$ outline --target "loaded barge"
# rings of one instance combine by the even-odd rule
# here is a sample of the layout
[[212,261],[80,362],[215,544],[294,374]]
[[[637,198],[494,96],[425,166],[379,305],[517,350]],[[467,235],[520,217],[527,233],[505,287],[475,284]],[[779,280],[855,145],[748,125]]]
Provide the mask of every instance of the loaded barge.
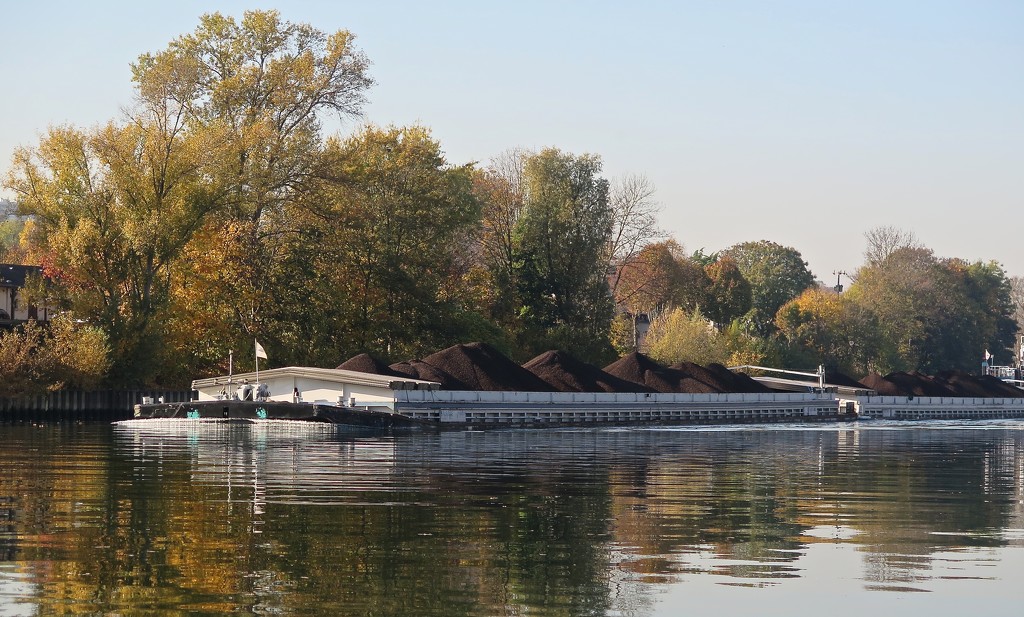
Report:
[[855,416],[839,406],[834,392],[819,388],[803,392],[697,394],[675,393],[606,393],[441,391],[439,383],[343,370],[302,367],[287,367],[261,371],[258,384],[254,373],[193,381],[193,401],[178,403],[145,402],[135,406],[134,418],[221,421],[299,420],[378,429],[419,428],[440,429],[562,426],[800,422],[853,420]]
[[829,385],[820,377],[814,382],[758,378],[775,388],[789,388],[790,392],[697,394],[677,393],[600,393],[442,390],[437,382],[337,369],[286,367],[259,372],[259,382],[253,373],[193,381],[193,400],[181,403],[156,403],[146,400],[133,411],[136,419],[173,419],[215,421],[299,420],[373,429],[466,429],[512,427],[720,424],[847,421],[861,419],[917,420],[938,419],[1003,419],[1024,418],[1024,391],[1021,397],[907,397],[879,396],[871,390]]

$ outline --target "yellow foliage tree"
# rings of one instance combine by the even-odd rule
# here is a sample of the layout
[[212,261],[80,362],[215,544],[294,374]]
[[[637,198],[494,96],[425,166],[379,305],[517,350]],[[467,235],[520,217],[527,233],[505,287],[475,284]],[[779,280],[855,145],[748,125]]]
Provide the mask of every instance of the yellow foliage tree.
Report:
[[647,334],[648,355],[662,364],[669,365],[681,362],[693,362],[698,364],[723,363],[728,359],[728,351],[722,336],[710,321],[698,311],[688,312],[677,308],[653,320]]
[[44,326],[31,320],[19,328],[0,335],[0,396],[13,396],[28,395],[67,388],[88,389],[95,387],[103,378],[110,366],[110,352],[105,333],[97,327],[75,322],[69,315],[61,315]]

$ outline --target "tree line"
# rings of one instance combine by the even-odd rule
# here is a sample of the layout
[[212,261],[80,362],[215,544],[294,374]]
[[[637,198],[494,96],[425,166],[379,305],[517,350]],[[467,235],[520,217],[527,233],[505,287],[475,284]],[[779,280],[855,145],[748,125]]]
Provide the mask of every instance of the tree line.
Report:
[[[66,325],[48,340],[36,328],[7,333],[0,350],[46,349],[59,335],[63,349],[88,349],[89,364],[48,380],[40,368],[31,383],[40,388],[105,381],[108,385],[185,384],[194,377],[225,372],[227,350],[248,350],[258,338],[276,363],[330,366],[363,351],[392,361],[421,356],[456,342],[487,341],[518,360],[557,347],[598,365],[641,345],[661,360],[828,364],[849,371],[973,366],[983,349],[1011,349],[1016,329],[1010,282],[999,265],[941,259],[905,236],[869,238],[870,254],[849,290],[840,294],[818,285],[797,250],[767,241],[741,243],[717,253],[687,253],[658,229],[652,185],[640,175],[609,182],[597,155],[511,149],[486,164],[452,164],[427,128],[362,126],[345,135],[324,136],[325,120],[359,118],[371,86],[370,63],[347,30],[330,33],[283,20],[276,11],[249,11],[239,20],[216,13],[203,16],[197,28],[131,65],[136,98],[120,119],[89,129],[65,126],[48,129],[37,145],[15,151],[5,185],[15,194],[19,225],[8,222],[0,239],[6,259],[42,265],[48,281],[30,289],[29,300],[60,307]],[[651,318],[650,330],[641,342],[639,321]],[[47,354],[34,352],[19,355],[22,363]],[[250,354],[239,353],[239,368],[246,369]]]

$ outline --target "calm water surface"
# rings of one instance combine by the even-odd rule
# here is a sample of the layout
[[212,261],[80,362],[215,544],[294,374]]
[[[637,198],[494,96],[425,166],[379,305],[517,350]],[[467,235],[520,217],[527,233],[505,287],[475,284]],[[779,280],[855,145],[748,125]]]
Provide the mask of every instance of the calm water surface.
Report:
[[435,615],[864,615],[1024,615],[1024,422],[897,424],[878,422],[855,425],[672,429],[520,430],[383,437],[349,436],[328,427],[281,423],[183,427],[170,424],[0,427],[0,615],[101,614],[140,615],[210,614]]

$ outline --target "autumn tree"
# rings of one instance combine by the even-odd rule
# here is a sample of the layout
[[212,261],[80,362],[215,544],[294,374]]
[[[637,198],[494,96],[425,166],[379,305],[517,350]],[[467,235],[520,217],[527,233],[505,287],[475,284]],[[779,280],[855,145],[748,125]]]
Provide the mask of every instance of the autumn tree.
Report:
[[866,316],[850,294],[843,295],[828,287],[816,286],[807,289],[800,295],[781,307],[775,320],[781,336],[790,346],[790,358],[795,365],[812,367],[820,364],[829,368],[863,375],[871,369],[865,357],[872,357],[876,355],[877,322],[863,320]]
[[473,191],[482,206],[482,222],[478,238],[481,278],[486,281],[485,286],[488,307],[492,317],[500,323],[508,324],[512,322],[517,306],[517,249],[515,231],[524,208],[524,167],[526,159],[534,153],[523,149],[513,148],[493,158],[487,167],[474,173]]
[[646,338],[648,353],[652,358],[665,365],[669,365],[681,362],[693,362],[698,364],[721,363],[728,361],[728,352],[723,337],[709,320],[698,311],[690,312],[677,308],[658,317],[652,322]]
[[98,327],[76,322],[68,313],[57,317],[44,325],[30,321],[16,329],[0,333],[0,396],[14,396],[29,395],[67,388],[91,389],[101,382],[110,366],[110,351],[105,333]]
[[[222,137],[223,162],[207,175],[225,193],[217,216],[209,219],[201,239],[231,241],[231,250],[215,252],[226,261],[193,273],[195,285],[220,296],[209,301],[211,312],[205,316],[211,320],[227,320],[239,346],[263,330],[264,312],[275,304],[277,289],[270,287],[273,265],[282,259],[279,222],[289,218],[288,210],[309,180],[322,145],[321,126],[326,115],[350,119],[360,114],[367,90],[373,83],[368,74],[369,61],[354,44],[354,36],[344,29],[328,34],[307,24],[284,21],[277,11],[246,11],[240,21],[217,13],[204,15],[195,31],[175,39],[162,51],[142,55],[133,66],[133,78],[142,97],[157,100],[165,99],[184,109],[190,130],[199,136],[214,132]],[[197,247],[199,253],[210,247]]]
[[208,137],[188,132],[180,108],[145,108],[129,122],[86,131],[66,127],[50,129],[37,147],[17,150],[7,184],[17,194],[20,213],[33,216],[36,247],[45,247],[43,258],[49,276],[63,288],[78,314],[107,331],[114,354],[113,381],[129,384],[146,379],[151,354],[161,341],[161,311],[166,309],[172,265],[219,198],[207,179],[214,150]]
[[449,165],[428,130],[419,127],[393,128],[368,127],[346,140],[329,140],[317,175],[319,179],[287,220],[280,220],[282,258],[273,268],[271,281],[281,290],[280,300],[267,314],[266,330],[289,361],[326,363],[363,350],[387,357],[408,358],[461,340],[475,322],[461,286],[463,252],[473,243],[467,239],[480,225],[481,207],[472,190],[472,168]]
[[612,288],[616,303],[629,312],[634,314],[659,312],[679,304],[680,288],[685,273],[683,263],[687,260],[682,247],[674,239],[661,242],[649,244],[637,251],[636,255],[618,267]]
[[889,351],[880,355],[874,362],[880,372],[897,369],[932,372],[951,368],[972,369],[976,367],[986,349],[1009,358],[1016,332],[1009,282],[997,263],[969,264],[959,259],[938,259],[931,250],[923,248],[902,248],[893,252],[879,264],[862,268],[849,291],[851,298],[876,317],[876,323]]
[[[629,175],[617,180],[610,185],[609,204],[611,211],[611,226],[606,247],[607,270],[612,271],[616,268],[626,267],[647,246],[664,235],[657,225],[658,205],[654,198],[655,188],[644,175]],[[617,286],[621,277],[612,277],[611,288],[613,296],[617,295]]]
[[[686,257],[682,247],[674,239],[645,245],[636,254],[616,268],[611,287],[615,301],[628,321],[629,349],[636,349],[639,343],[637,321],[642,315],[650,318],[679,305],[684,292],[691,286],[698,287],[703,291],[706,286],[705,281],[693,281],[694,276],[703,276],[703,270],[693,265]],[[617,336],[618,347],[622,347],[623,336]]]
[[185,109],[193,128],[216,126],[226,129],[231,155],[217,172],[221,182],[231,188],[230,212],[233,218],[260,223],[264,212],[281,206],[291,198],[292,190],[314,163],[310,155],[319,148],[322,114],[331,113],[346,117],[358,116],[365,101],[365,91],[374,83],[368,74],[369,61],[354,44],[355,36],[345,29],[328,34],[307,24],[283,21],[277,11],[246,11],[240,21],[219,13],[205,14],[194,32],[175,39],[162,52],[143,54],[133,66],[133,79],[144,98],[170,98]]

